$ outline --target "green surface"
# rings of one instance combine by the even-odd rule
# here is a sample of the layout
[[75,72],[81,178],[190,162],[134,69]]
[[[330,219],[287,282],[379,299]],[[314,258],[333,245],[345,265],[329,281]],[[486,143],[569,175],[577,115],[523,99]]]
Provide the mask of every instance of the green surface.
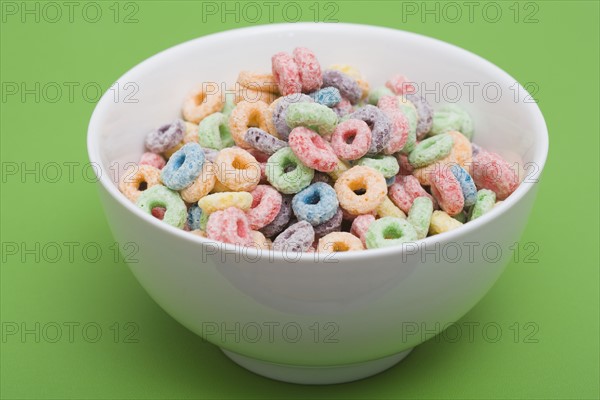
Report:
[[[494,10],[476,1],[471,21],[463,2],[460,21],[452,23],[455,13],[441,3],[348,1],[318,5],[320,21],[333,12],[339,21],[381,25],[422,33],[464,47],[499,65],[522,83],[533,82],[550,131],[550,153],[536,205],[521,243],[519,255],[484,299],[459,322],[464,334],[455,344],[450,334],[423,344],[398,366],[370,380],[328,387],[302,387],[267,380],[237,367],[214,348],[175,322],[148,297],[121,261],[115,262],[113,241],[99,204],[95,186],[84,179],[86,158],[85,138],[88,121],[94,107],[94,87],[108,88],[123,72],[154,53],[191,38],[236,27],[252,25],[254,14],[239,3],[240,21],[236,22],[236,15],[206,16],[199,1],[157,1],[120,3],[98,2],[103,16],[94,24],[94,7],[76,1],[71,23],[66,2],[58,2],[63,15],[53,24],[57,11],[41,2],[2,2],[1,53],[2,264],[1,271],[1,396],[5,398],[409,398],[598,398],[599,354],[598,198],[599,6],[597,1],[496,2],[502,11],[500,21],[493,23]],[[9,94],[22,83],[33,89],[38,81],[40,97]],[[503,331],[497,343],[482,330],[485,323],[496,323]],[[314,20],[314,2],[297,2],[304,20]],[[39,322],[40,334],[10,334],[13,329],[34,329]],[[258,2],[264,12],[258,23],[270,23],[265,2]],[[277,3],[272,21],[282,21],[282,3]],[[425,7],[440,9],[439,22],[434,14],[420,15]],[[24,7],[41,10],[38,23],[35,14],[21,15]],[[470,340],[467,324],[479,324]],[[138,22],[122,22],[133,11]],[[221,2],[206,2],[204,7],[220,7]],[[52,344],[59,325],[62,337]],[[54,83],[63,89],[57,100]],[[525,255],[538,248],[530,262]],[[97,326],[103,332],[94,344]],[[20,176],[26,168],[35,172]]]

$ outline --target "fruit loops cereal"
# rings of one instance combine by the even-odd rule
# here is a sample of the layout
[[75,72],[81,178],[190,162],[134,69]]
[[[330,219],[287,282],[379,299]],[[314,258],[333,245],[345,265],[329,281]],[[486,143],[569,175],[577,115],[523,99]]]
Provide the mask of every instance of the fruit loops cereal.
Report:
[[372,86],[354,65],[338,64],[323,69],[315,53],[303,46],[273,55],[264,71],[240,70],[236,83],[245,90],[229,93],[209,87],[210,83],[201,84],[182,100],[181,114],[148,133],[145,140],[145,149],[137,164],[124,173],[119,183],[120,191],[146,213],[172,226],[211,240],[268,251],[319,252],[325,253],[355,251],[396,246],[452,230],[481,217],[513,193],[520,184],[520,172],[501,156],[471,142],[476,131],[471,114],[458,104],[447,104],[434,108],[406,76],[399,73],[387,78],[384,85]]

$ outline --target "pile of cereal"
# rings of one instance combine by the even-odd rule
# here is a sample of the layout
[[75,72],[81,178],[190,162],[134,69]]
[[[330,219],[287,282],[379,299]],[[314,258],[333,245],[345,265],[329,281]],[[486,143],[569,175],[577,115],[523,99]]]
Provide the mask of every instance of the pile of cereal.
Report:
[[136,168],[125,174],[120,183],[120,190],[143,210],[168,224],[217,241],[262,249],[305,252],[351,251],[393,246],[451,230],[483,215],[512,193],[519,185],[519,176],[506,160],[471,143],[473,124],[467,112],[453,103],[435,111],[403,75],[394,76],[382,87],[370,90],[369,84],[354,67],[337,64],[323,71],[313,51],[297,47],[291,54],[280,52],[272,57],[272,74],[243,71],[239,75],[233,97],[203,86],[193,91],[183,104],[182,117],[149,133],[146,139],[146,150]]

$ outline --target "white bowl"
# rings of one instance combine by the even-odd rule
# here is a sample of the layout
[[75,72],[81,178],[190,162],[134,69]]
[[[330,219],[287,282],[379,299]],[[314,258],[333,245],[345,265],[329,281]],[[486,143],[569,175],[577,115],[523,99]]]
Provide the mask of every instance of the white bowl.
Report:
[[[480,300],[498,278],[513,253],[508,248],[519,239],[533,205],[537,185],[548,151],[547,127],[537,104],[527,101],[528,93],[508,74],[486,60],[450,44],[415,34],[386,28],[349,24],[295,23],[237,29],[192,40],[162,52],[137,65],[118,80],[119,87],[138,92],[126,101],[116,101],[112,90],[101,99],[92,116],[88,133],[89,160],[97,166],[101,199],[114,236],[119,243],[133,242],[140,248],[129,268],[155,301],[183,325],[223,349],[231,359],[250,370],[275,379],[301,383],[335,383],[359,379],[387,369],[407,355],[410,350],[460,318]],[[507,200],[487,214],[457,230],[431,237],[408,246],[339,254],[325,260],[306,253],[293,257],[277,253],[259,255],[254,249],[239,253],[233,246],[219,244],[171,227],[142,212],[119,192],[114,180],[116,165],[139,160],[146,132],[178,116],[185,95],[195,84],[205,81],[234,83],[239,70],[270,71],[270,56],[279,51],[290,51],[298,45],[313,49],[323,66],[344,62],[360,69],[374,87],[383,84],[386,78],[400,71],[433,92],[426,97],[434,106],[454,96],[462,86],[460,103],[474,118],[476,143],[523,164],[529,172],[526,180]],[[474,98],[469,98],[469,87],[473,88]],[[499,100],[494,92],[501,88]]]

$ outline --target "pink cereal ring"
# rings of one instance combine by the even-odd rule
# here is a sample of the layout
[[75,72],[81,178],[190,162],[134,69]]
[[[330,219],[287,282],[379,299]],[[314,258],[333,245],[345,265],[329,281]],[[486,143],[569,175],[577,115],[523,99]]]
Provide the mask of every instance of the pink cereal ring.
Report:
[[385,85],[388,88],[397,95],[401,95],[409,93],[415,93],[416,91],[414,86],[412,82],[408,80],[406,76],[400,74],[396,74],[387,81]]
[[356,236],[360,239],[364,246],[366,246],[365,237],[369,227],[370,227],[371,223],[375,221],[375,217],[370,214],[363,214],[365,215],[360,215],[356,217],[352,223],[350,233]]
[[451,216],[459,214],[464,209],[464,197],[461,185],[449,168],[437,168],[431,176],[431,191],[434,197],[436,198],[441,209]]
[[372,136],[370,128],[364,121],[356,119],[349,119],[338,124],[331,138],[331,145],[336,155],[345,160],[355,160],[364,156],[368,152],[371,145]]
[[159,154],[154,153],[150,152],[145,152],[141,157],[139,162],[138,165],[149,165],[154,167],[160,170],[161,169],[166,165],[166,162],[164,158]]
[[215,211],[209,216],[206,228],[206,233],[208,238],[226,243],[234,244],[244,246],[252,246],[254,242],[252,234],[246,214],[241,210],[235,207],[230,207],[220,211]]
[[409,122],[404,113],[399,110],[397,97],[393,96],[382,96],[379,101],[377,106],[385,113],[392,123],[392,128],[389,140],[384,148],[384,153],[389,155],[400,151],[404,146],[407,141],[410,127]]
[[391,199],[403,212],[408,213],[414,200],[418,197],[424,196],[430,198],[434,204],[434,209],[437,203],[433,197],[423,189],[418,180],[418,179],[411,175],[398,175],[396,178],[396,182],[389,187],[389,196]]
[[274,79],[278,85],[280,93],[284,96],[295,93],[300,93],[302,88],[298,66],[292,56],[284,52],[279,52],[272,56],[272,72]]
[[282,195],[277,190],[270,186],[266,185],[258,185],[251,193],[253,199],[251,208],[246,213],[248,221],[252,230],[257,230],[262,228],[272,222],[280,211],[282,204]]
[[304,93],[312,92],[320,88],[323,82],[320,64],[319,63],[314,53],[309,49],[302,47],[296,47],[293,52],[293,56],[297,66],[301,83],[301,91]]
[[519,184],[519,178],[518,174],[505,159],[496,153],[484,151],[480,151],[477,155],[473,157],[473,163],[471,167],[473,175],[473,179],[478,189],[487,189],[495,192],[498,200],[504,200],[515,191]]
[[303,164],[310,168],[323,172],[330,172],[336,169],[339,161],[335,153],[330,144],[317,133],[305,127],[296,127],[291,132],[288,139],[289,146],[293,152]]

